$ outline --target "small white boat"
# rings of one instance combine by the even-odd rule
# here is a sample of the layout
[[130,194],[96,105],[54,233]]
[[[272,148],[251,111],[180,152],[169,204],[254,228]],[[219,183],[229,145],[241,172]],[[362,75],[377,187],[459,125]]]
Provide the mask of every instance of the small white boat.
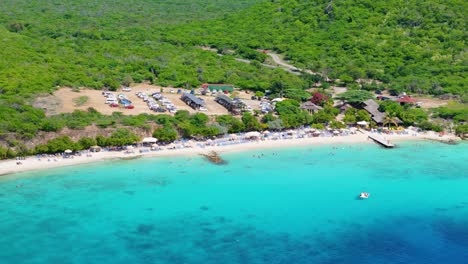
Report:
[[364,192],[360,193],[360,194],[359,198],[362,199],[368,199],[370,195],[370,193]]

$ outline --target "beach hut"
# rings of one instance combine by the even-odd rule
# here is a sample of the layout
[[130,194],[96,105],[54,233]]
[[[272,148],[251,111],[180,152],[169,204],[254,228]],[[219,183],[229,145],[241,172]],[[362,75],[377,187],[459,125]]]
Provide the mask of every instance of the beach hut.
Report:
[[194,109],[198,110],[199,109],[205,106],[205,103],[201,98],[197,97],[193,94],[189,93],[183,93],[182,97],[181,95],[181,100]]
[[153,137],[146,137],[144,138],[143,139],[141,143],[144,145],[142,146],[148,146],[154,144],[159,140]]

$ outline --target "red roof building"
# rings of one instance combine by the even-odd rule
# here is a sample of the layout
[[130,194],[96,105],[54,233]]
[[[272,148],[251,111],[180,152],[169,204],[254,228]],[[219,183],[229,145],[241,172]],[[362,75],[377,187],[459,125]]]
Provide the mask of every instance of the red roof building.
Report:
[[400,103],[401,104],[415,104],[417,101],[413,98],[410,97],[410,96],[404,95],[406,96],[402,96],[402,97],[397,99],[396,102]]

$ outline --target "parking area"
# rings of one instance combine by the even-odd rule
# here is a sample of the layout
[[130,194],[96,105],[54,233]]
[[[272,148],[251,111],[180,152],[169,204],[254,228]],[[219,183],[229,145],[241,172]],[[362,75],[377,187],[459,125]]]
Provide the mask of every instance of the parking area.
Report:
[[[217,115],[228,114],[229,112],[226,108],[215,101],[216,95],[202,95],[197,92],[196,96],[200,98],[205,102],[205,106],[200,110],[196,110],[191,107],[181,100],[181,94],[178,94],[178,89],[163,87],[147,84],[136,84],[126,91],[121,89],[115,92],[109,92],[114,95],[110,99],[104,96],[103,91],[98,90],[82,89],[78,92],[68,88],[63,88],[56,91],[50,99],[60,102],[54,106],[54,112],[61,113],[73,112],[75,110],[87,110],[90,106],[103,114],[109,115],[116,111],[121,112],[126,115],[135,115],[143,113],[152,114],[163,113],[151,109],[151,105],[141,95],[143,94],[154,99],[155,103],[162,107],[162,102],[153,97],[153,94],[158,93],[173,105],[174,109],[179,110],[186,110],[191,113],[202,112],[208,115]],[[261,110],[259,100],[251,100],[251,94],[239,91],[238,95],[246,105],[253,109]],[[73,101],[80,97],[88,97],[85,103],[77,105]],[[165,114],[171,114],[170,110],[165,106]],[[116,101],[109,102],[114,99]]]

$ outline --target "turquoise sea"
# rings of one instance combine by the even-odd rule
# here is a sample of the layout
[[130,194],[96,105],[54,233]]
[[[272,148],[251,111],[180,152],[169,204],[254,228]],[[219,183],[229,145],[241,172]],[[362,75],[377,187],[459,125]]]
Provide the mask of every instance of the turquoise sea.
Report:
[[[223,155],[229,163],[225,165],[212,165],[199,156],[174,158],[149,158],[127,161],[113,161],[0,177],[0,263],[210,263],[426,263],[468,263],[468,144],[450,145],[426,142],[403,142],[395,149],[384,149],[374,144],[305,146],[298,148],[261,150]],[[357,196],[364,190],[372,195],[366,200],[358,200]]]

